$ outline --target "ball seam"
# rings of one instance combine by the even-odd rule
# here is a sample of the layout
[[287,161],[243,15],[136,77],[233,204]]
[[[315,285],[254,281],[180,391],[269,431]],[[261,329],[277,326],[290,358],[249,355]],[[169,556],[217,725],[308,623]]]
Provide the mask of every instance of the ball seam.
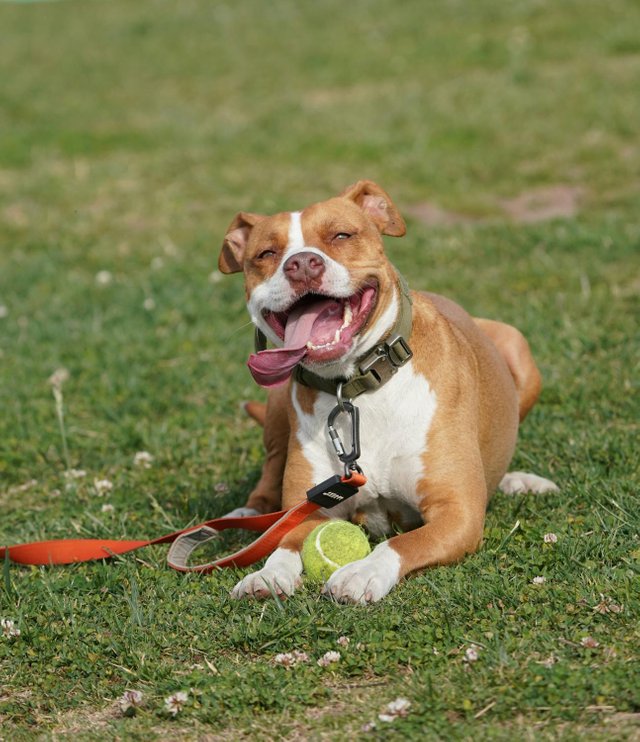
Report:
[[319,529],[315,541],[315,546],[321,558],[325,560],[328,564],[336,569],[340,568],[340,565],[335,562],[328,557],[324,552],[321,546],[320,540],[325,528],[330,524],[326,524],[323,528]]

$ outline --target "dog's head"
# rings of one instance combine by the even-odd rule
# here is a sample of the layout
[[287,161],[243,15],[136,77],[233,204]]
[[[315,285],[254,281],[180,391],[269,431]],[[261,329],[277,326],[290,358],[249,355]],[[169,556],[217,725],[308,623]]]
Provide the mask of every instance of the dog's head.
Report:
[[376,345],[391,329],[398,313],[399,301],[396,273],[384,256],[382,235],[401,236],[405,234],[405,224],[396,207],[382,188],[370,181],[360,181],[345,190],[340,196],[309,206],[301,211],[265,216],[241,212],[235,218],[227,231],[218,264],[223,273],[244,272],[248,308],[254,323],[278,349],[252,356],[250,367],[259,383],[268,386],[286,381],[297,362],[325,378],[348,377],[353,373],[355,361]]

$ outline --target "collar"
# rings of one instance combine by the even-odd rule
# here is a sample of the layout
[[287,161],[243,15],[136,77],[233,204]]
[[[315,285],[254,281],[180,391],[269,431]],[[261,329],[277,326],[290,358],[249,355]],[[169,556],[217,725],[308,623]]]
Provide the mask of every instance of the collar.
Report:
[[[342,385],[341,396],[345,399],[352,399],[363,393],[373,391],[385,384],[414,354],[408,343],[412,327],[412,301],[408,285],[403,277],[396,271],[397,283],[400,295],[400,305],[396,322],[384,340],[356,362],[358,371],[349,378],[328,379],[320,376],[299,365],[294,370],[293,377],[296,382],[328,393],[335,396],[341,383]],[[266,349],[266,336],[256,327],[255,336],[256,352]]]

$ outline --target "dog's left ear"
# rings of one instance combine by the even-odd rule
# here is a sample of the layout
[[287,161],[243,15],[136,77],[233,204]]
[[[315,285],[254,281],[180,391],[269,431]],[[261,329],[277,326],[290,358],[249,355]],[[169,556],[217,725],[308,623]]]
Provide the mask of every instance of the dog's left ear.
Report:
[[355,202],[372,220],[382,234],[400,237],[406,234],[406,226],[397,208],[387,193],[373,181],[361,180],[345,189],[340,195]]
[[239,212],[229,226],[223,244],[219,257],[218,264],[218,268],[222,273],[229,274],[243,271],[243,265],[244,255],[251,231],[255,225],[265,217],[255,214],[244,212]]

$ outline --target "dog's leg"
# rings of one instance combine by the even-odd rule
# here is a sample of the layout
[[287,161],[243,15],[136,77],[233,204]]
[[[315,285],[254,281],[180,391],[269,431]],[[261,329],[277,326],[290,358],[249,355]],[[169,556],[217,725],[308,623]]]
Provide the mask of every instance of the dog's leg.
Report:
[[279,596],[290,596],[301,583],[302,564],[300,552],[279,547],[269,556],[262,569],[245,576],[231,591],[231,597],[238,599],[246,597],[263,598],[269,597],[273,592]]
[[541,376],[531,353],[529,345],[524,336],[514,327],[504,323],[486,319],[473,318],[476,324],[492,341],[504,359],[514,380],[519,400],[519,417],[521,423],[537,400],[541,389]]
[[[324,591],[339,602],[364,604],[380,600],[408,573],[421,568],[452,563],[461,559],[465,554],[474,552],[481,543],[487,497],[487,490],[479,454],[477,451],[473,459],[463,454],[448,463],[446,472],[434,465],[432,474],[420,481],[417,488],[421,511],[425,525],[414,530],[394,537],[376,547],[369,556],[340,568],[329,578]],[[460,460],[465,462],[465,467],[457,467]]]
[[[231,595],[235,598],[249,597],[268,598],[272,591],[279,595],[291,595],[301,582],[302,564],[300,553],[306,536],[320,523],[328,519],[320,511],[316,511],[290,532],[284,536],[278,547],[267,560],[261,569],[246,576],[233,588]],[[288,455],[289,459],[283,485],[283,505],[287,510],[301,502],[301,497],[312,485],[311,474],[309,465],[302,455],[300,450],[294,446]]]
[[284,538],[278,547],[269,557],[261,569],[246,576],[233,588],[231,595],[235,598],[251,597],[260,598],[268,598],[274,592],[280,596],[290,596],[301,583],[301,578],[303,566],[300,554],[304,540],[311,531],[320,523],[326,520],[326,516],[313,514],[288,534]]
[[[287,404],[288,386],[273,388],[269,393],[264,421],[264,432],[263,437],[266,454],[260,479],[249,496],[245,506],[236,509],[228,513],[226,517],[243,517],[265,513],[274,512],[280,508],[283,476],[287,457],[287,449],[290,430],[287,412]],[[260,423],[261,412],[259,403],[250,403],[256,405],[249,414]]]
[[[541,377],[531,353],[528,343],[522,334],[515,328],[509,325],[491,320],[474,318],[477,325],[493,342],[504,359],[514,380],[519,400],[519,414],[521,423],[537,400],[541,389]],[[528,492],[535,493],[555,492],[559,490],[555,482],[531,473],[521,472],[508,472],[502,479],[498,487],[503,493],[512,494]]]

